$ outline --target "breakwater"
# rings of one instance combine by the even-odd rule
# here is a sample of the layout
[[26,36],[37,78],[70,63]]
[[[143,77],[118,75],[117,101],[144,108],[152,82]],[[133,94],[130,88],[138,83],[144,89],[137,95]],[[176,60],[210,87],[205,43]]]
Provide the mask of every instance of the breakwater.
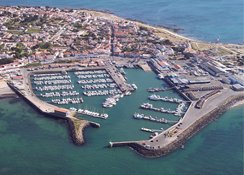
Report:
[[138,153],[146,157],[152,157],[150,158],[158,157],[166,155],[179,148],[189,139],[193,136],[210,123],[216,119],[222,114],[226,111],[232,106],[238,102],[244,100],[244,95],[237,95],[239,96],[234,96],[230,97],[227,99],[221,104],[216,108],[196,121],[190,126],[181,133],[179,134],[175,140],[163,147],[159,149],[150,149],[143,146],[143,141],[119,142],[114,142],[109,146],[112,147],[123,147],[127,146],[131,148],[137,152]]
[[69,125],[71,136],[73,143],[77,145],[81,145],[85,143],[84,134],[84,129],[90,126],[97,128],[101,126],[97,123],[91,122],[85,121],[87,120],[82,120],[74,118],[70,118],[68,119],[67,120]]
[[[100,127],[100,124],[94,122],[90,122],[85,120],[83,120],[76,118],[76,113],[65,109],[59,108],[55,109],[56,107],[52,105],[42,102],[42,104],[43,105],[39,106],[37,101],[34,100],[40,100],[35,97],[30,97],[22,92],[10,82],[8,82],[8,86],[18,95],[22,98],[31,106],[38,112],[52,118],[54,117],[57,119],[63,119],[67,121],[68,121],[68,123],[71,135],[72,140],[74,144],[80,145],[84,144],[84,129],[89,126],[95,127],[96,128]],[[54,107],[55,108],[50,111],[50,107]]]
[[17,97],[17,95],[13,93],[8,93],[10,94],[0,94],[0,99],[7,98],[12,98]]

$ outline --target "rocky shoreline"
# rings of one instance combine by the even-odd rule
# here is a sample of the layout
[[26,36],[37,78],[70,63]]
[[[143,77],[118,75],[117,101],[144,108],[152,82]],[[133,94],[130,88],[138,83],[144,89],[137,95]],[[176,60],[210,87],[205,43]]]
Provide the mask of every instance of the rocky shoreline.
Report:
[[100,127],[100,125],[96,123],[91,122],[84,120],[76,118],[69,118],[67,119],[69,127],[71,134],[70,133],[73,143],[77,145],[83,145],[85,143],[84,134],[84,129],[90,126],[96,128]]
[[160,149],[155,150],[151,150],[144,147],[138,142],[128,142],[123,144],[119,143],[118,145],[114,144],[113,147],[122,147],[127,146],[131,148],[137,152],[138,153],[146,157],[153,158],[154,158],[166,155],[179,148],[188,140],[205,127],[210,123],[215,120],[222,114],[235,104],[240,101],[244,100],[244,95],[240,95],[242,96],[237,96],[231,97],[229,98],[218,107],[213,110],[201,118],[192,125],[182,133],[180,134],[176,140],[164,147]]
[[84,142],[84,129],[89,126],[90,126],[89,122],[84,120],[75,119],[71,119],[71,118],[67,120],[68,122],[70,133],[73,143],[77,145],[81,145],[84,144],[85,140]]

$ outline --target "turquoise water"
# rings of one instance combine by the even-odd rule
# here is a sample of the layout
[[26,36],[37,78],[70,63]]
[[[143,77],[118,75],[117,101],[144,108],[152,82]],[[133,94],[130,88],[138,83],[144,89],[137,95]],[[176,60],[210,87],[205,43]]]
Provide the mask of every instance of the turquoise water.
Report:
[[[131,115],[135,112],[140,112],[137,106],[146,100],[147,95],[145,91],[146,86],[161,86],[163,82],[157,81],[152,73],[131,70],[129,80],[137,84],[139,88],[136,93],[121,100],[115,108],[106,110],[111,115],[108,120],[95,120],[103,125],[98,129],[88,128],[85,133],[86,143],[83,147],[74,146],[70,140],[67,124],[63,121],[49,118],[37,113],[21,99],[8,99],[0,100],[0,175],[56,174],[62,175],[73,174],[95,175],[99,174],[118,175],[130,174],[135,175],[161,174],[170,175],[187,175],[191,174],[198,175],[243,175],[243,150],[244,136],[243,129],[244,125],[243,112],[243,106],[231,109],[187,142],[184,150],[179,150],[165,157],[154,159],[146,159],[136,154],[128,148],[121,148],[109,149],[105,148],[109,141],[113,141],[148,138],[148,134],[140,131],[140,127],[157,128],[168,126],[149,122],[133,120]],[[213,0],[198,1],[188,0],[154,0],[150,1],[138,0],[123,1],[115,0],[79,0],[74,1],[62,0],[57,1],[51,0],[1,0],[0,5],[44,5],[77,8],[91,8],[101,10],[109,10],[120,16],[141,20],[150,24],[181,28],[184,35],[208,41],[214,41],[219,37],[221,42],[238,43],[244,43],[243,1]],[[86,105],[92,109],[93,105],[98,105],[103,101],[102,97],[86,98]],[[177,95],[172,92],[163,94],[171,96]],[[162,116],[170,118],[175,116]]]
[[[132,119],[130,114],[138,108],[138,104],[145,100],[146,96],[144,89],[148,86],[157,86],[163,83],[156,79],[154,73],[147,73],[137,70],[128,70],[127,75],[130,81],[135,82],[139,87],[137,92],[131,96],[122,99],[115,108],[110,111],[111,117],[106,120],[98,120],[102,125],[100,129],[88,128],[85,133],[86,143],[83,147],[76,146],[71,143],[66,123],[63,121],[49,118],[37,113],[21,99],[5,99],[0,101],[0,175],[11,175],[16,174],[20,175],[41,174],[57,174],[61,175],[74,174],[94,175],[101,174],[122,175],[126,174],[139,175],[159,174],[174,175],[187,175],[191,174],[198,175],[239,175],[243,174],[243,141],[244,136],[243,131],[244,122],[243,117],[243,107],[237,107],[228,111],[217,120],[187,142],[184,150],[179,150],[165,157],[154,159],[148,159],[144,158],[127,148],[117,148],[109,149],[104,147],[111,140],[135,139],[140,138],[147,138],[148,135],[138,130],[143,126],[152,127],[159,127],[158,124],[152,124],[146,121],[138,122]],[[143,77],[138,80],[138,76]]]
[[218,37],[221,42],[230,43],[244,43],[244,15],[243,11],[244,7],[244,0],[238,0],[231,1],[227,0],[184,0],[152,0],[148,1],[144,0],[72,0],[74,1],[66,0],[1,0],[0,5],[19,5],[38,6],[43,5],[59,7],[78,8],[90,8],[100,10],[108,10],[118,15],[123,17],[136,19],[154,25],[163,25],[165,26],[183,29],[182,33],[187,36],[207,41],[215,42]]
[[[128,81],[128,83],[135,83],[139,88],[129,96],[125,96],[124,98],[120,99],[116,106],[112,108],[102,108],[102,104],[107,96],[97,96],[87,97],[83,95],[84,103],[80,104],[59,105],[68,109],[72,107],[91,110],[92,111],[96,111],[102,113],[108,113],[110,117],[108,120],[104,120],[98,119],[83,115],[81,115],[78,117],[101,123],[103,127],[101,129],[105,129],[106,134],[112,130],[111,134],[106,137],[106,141],[105,145],[111,140],[130,140],[147,139],[150,135],[150,134],[140,131],[140,128],[144,127],[148,128],[157,129],[163,128],[166,129],[172,125],[168,124],[162,124],[141,120],[137,120],[133,119],[133,114],[136,112],[154,116],[160,118],[164,118],[175,121],[179,120],[179,118],[171,114],[164,114],[156,112],[144,110],[139,108],[140,105],[146,102],[150,102],[157,108],[163,107],[167,109],[175,110],[178,105],[174,103],[162,102],[156,102],[148,100],[148,96],[152,94],[152,93],[147,92],[147,89],[151,87],[167,87],[166,83],[157,79],[155,74],[152,72],[146,73],[140,69],[126,69]],[[77,78],[72,71],[67,73],[72,77],[72,82],[76,88],[74,90],[78,91],[82,94],[81,84],[76,84]],[[157,93],[162,96],[175,97],[180,99],[180,96],[176,93],[172,91],[167,91]],[[51,101],[51,98],[41,98],[47,101]],[[136,78],[141,76],[141,79]],[[144,81],[141,80],[146,80],[146,84]],[[123,130],[123,132],[120,131]]]

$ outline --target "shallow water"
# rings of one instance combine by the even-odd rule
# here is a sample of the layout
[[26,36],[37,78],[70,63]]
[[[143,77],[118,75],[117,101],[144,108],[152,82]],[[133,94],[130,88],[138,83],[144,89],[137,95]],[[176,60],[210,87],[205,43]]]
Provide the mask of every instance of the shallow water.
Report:
[[92,0],[72,0],[74,1],[66,0],[23,0],[1,0],[0,5],[14,5],[43,6],[52,6],[66,8],[90,8],[100,10],[108,10],[122,17],[131,18],[155,25],[161,25],[170,27],[183,29],[183,35],[207,41],[214,42],[219,38],[220,42],[231,43],[244,43],[244,15],[243,11],[244,5],[244,0],[236,0],[232,1],[226,0],[203,0],[205,1],[197,0],[152,0],[148,1],[144,0]]
[[[83,174],[87,175],[100,174],[106,174],[117,175],[122,174],[145,175],[149,174],[186,175],[192,174],[201,175],[230,175],[228,174],[238,175],[243,174],[243,127],[244,123],[243,116],[243,107],[237,107],[228,111],[202,131],[187,142],[184,150],[178,150],[167,156],[155,159],[148,159],[144,158],[127,148],[117,148],[109,149],[105,147],[111,139],[113,141],[148,138],[148,134],[139,131],[140,127],[159,127],[158,124],[153,124],[149,122],[133,120],[131,116],[138,107],[138,103],[145,100],[147,95],[143,89],[149,84],[156,87],[163,83],[156,79],[154,74],[136,70],[129,70],[127,74],[129,80],[136,83],[139,87],[136,93],[128,97],[123,98],[114,109],[109,110],[110,118],[106,120],[95,120],[102,124],[100,129],[88,128],[85,132],[85,136],[86,142],[84,146],[76,146],[71,143],[69,134],[66,123],[61,120],[52,119],[39,114],[21,99],[17,100],[6,99],[0,101],[0,174],[6,175],[11,174],[25,175],[34,174],[58,174],[62,175],[71,174]],[[136,79],[139,75],[144,77],[147,82]]]

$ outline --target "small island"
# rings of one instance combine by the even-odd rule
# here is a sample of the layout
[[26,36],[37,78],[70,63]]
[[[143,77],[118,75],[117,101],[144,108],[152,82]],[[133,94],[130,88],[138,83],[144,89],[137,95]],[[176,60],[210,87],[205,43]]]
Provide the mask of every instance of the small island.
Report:
[[[168,87],[151,87],[147,91],[152,94],[147,98],[151,101],[162,101],[176,104],[177,108],[173,110],[155,106],[151,103],[140,104],[140,108],[144,110],[173,115],[178,117],[178,121],[159,118],[137,113],[131,115],[136,119],[148,120],[154,122],[170,124],[167,129],[153,130],[146,128],[140,128],[147,132],[152,132],[150,139],[135,141],[108,141],[108,147],[119,147],[126,146],[130,147],[142,155],[148,157],[157,157],[165,155],[179,148],[183,148],[186,141],[228,109],[235,105],[244,104],[244,66],[244,46],[235,44],[209,43],[182,36],[168,29],[148,25],[141,22],[121,18],[110,13],[96,11],[85,9],[63,9],[48,7],[23,7],[0,7],[0,74],[1,80],[0,85],[0,98],[12,96],[14,92],[42,114],[67,121],[73,142],[78,145],[84,144],[84,129],[89,126],[100,128],[100,124],[91,120],[84,119],[79,115],[84,115],[104,120],[110,117],[107,113],[101,113],[82,108],[66,107],[86,103],[86,99],[95,96],[105,96],[105,101],[101,104],[104,109],[113,108],[121,98],[126,98],[137,91],[137,84],[127,82],[125,69],[129,68],[147,71],[153,71],[159,80],[166,83]],[[171,90],[180,95],[180,99],[175,98],[163,97],[156,93]]]

